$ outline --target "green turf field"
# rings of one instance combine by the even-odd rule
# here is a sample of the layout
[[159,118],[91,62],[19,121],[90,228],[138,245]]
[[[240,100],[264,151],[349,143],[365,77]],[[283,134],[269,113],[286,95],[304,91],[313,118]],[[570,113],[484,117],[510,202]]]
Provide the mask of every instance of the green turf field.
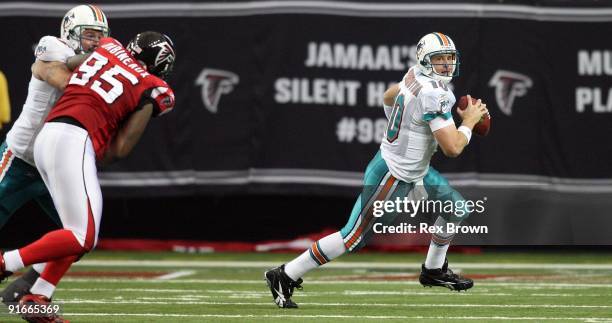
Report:
[[[300,322],[308,320],[374,322],[473,322],[512,321],[612,322],[612,253],[487,253],[475,255],[450,254],[450,267],[475,280],[475,287],[467,292],[459,293],[440,288],[424,288],[418,284],[417,277],[424,254],[386,254],[364,253],[347,256],[307,275],[302,290],[295,293],[294,300],[300,305],[299,309],[278,309],[273,302],[263,278],[264,269],[291,259],[296,254],[236,254],[118,253],[95,251],[76,264],[57,290],[55,301],[63,307],[64,317],[75,322]],[[18,318],[0,315],[0,322],[21,322]]]

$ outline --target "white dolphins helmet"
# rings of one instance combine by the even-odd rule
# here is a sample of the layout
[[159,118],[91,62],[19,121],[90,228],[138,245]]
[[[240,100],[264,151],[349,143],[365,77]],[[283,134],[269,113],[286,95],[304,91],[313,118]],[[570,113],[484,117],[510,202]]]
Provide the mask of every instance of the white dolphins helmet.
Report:
[[69,10],[63,18],[61,28],[61,37],[75,52],[79,53],[83,52],[82,43],[81,45],[82,32],[86,29],[91,29],[103,32],[103,37],[108,37],[109,33],[108,21],[105,14],[99,7],[92,5],[79,5]]
[[[459,53],[456,48],[454,43],[450,37],[438,32],[434,32],[426,35],[421,38],[417,46],[416,55],[417,64],[423,74],[448,84],[453,78],[459,75]],[[451,76],[436,73],[431,62],[431,57],[438,54],[453,54],[454,59],[452,65],[452,74]]]

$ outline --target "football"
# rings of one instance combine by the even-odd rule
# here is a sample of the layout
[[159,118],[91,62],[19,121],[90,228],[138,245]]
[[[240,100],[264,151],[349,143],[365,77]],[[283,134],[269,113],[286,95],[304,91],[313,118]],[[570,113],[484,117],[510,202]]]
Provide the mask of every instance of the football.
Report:
[[[491,123],[491,119],[489,114],[486,114],[474,127],[473,132],[481,136],[485,136],[489,134]],[[465,110],[468,104],[467,96],[462,96],[459,100],[457,106],[458,109]],[[472,97],[472,104],[476,103],[478,99]]]

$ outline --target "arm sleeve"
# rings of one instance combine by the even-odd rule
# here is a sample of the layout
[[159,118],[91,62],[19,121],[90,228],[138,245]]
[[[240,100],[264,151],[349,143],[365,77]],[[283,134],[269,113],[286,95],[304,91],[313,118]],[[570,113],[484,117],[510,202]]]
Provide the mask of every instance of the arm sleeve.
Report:
[[441,117],[436,117],[429,122],[429,126],[432,132],[446,127],[452,125],[454,125],[454,122],[452,118],[448,119],[445,119]]
[[452,103],[450,98],[444,93],[437,93],[434,91],[423,93],[420,99],[423,112],[422,119],[428,123],[432,132],[455,123],[452,117],[451,108]]

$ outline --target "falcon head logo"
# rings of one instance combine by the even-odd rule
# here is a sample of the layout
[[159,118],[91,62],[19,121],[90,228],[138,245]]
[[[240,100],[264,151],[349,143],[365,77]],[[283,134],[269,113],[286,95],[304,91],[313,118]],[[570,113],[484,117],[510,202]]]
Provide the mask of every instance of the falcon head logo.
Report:
[[153,46],[154,47],[159,47],[160,49],[157,54],[155,59],[154,66],[158,66],[167,60],[171,65],[174,61],[175,57],[175,53],[171,45],[166,42],[162,42]]
[[501,70],[497,70],[489,82],[489,87],[495,87],[495,92],[496,102],[501,111],[505,114],[509,116],[512,114],[512,108],[515,98],[525,96],[529,88],[531,88],[533,84],[532,80],[528,76],[510,71]]
[[204,105],[211,113],[216,113],[218,110],[218,105],[222,94],[229,94],[239,82],[239,77],[234,73],[228,71],[216,69],[204,68],[199,75],[194,84],[201,86],[201,94]]

